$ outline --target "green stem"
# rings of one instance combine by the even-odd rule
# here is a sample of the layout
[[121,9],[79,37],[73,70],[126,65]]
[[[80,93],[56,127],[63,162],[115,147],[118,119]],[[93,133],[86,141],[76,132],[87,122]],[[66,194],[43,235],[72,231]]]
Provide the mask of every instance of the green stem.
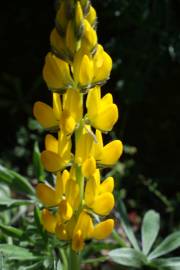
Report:
[[117,230],[113,230],[112,233],[113,238],[115,239],[120,246],[121,247],[127,247],[127,242],[126,244],[125,240],[123,240],[120,236],[116,231]]
[[108,260],[108,256],[102,256],[98,258],[87,259],[82,262],[85,264],[93,264],[101,262],[104,262]]
[[61,249],[59,250],[60,252],[63,264],[63,270],[68,270],[68,262],[66,254],[64,249]]
[[79,254],[75,252],[70,248],[69,251],[68,266],[68,270],[80,270],[80,263],[81,265],[80,260],[80,256]]

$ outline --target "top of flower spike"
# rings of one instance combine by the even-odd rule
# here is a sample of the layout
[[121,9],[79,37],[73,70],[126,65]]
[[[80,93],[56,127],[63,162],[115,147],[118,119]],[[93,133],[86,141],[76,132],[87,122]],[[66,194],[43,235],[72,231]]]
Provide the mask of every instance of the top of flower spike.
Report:
[[82,92],[87,89],[92,88],[96,85],[100,85],[104,83],[109,77],[112,67],[112,61],[109,55],[106,53],[101,45],[98,45],[95,54],[93,55],[84,54],[83,50],[79,49],[75,56],[74,60],[71,66],[66,62],[60,59],[51,53],[48,53],[46,57],[45,64],[43,70],[43,77],[48,87],[52,91],[61,93],[69,88],[73,88],[75,89],[79,88]]
[[112,61],[109,55],[104,50],[102,46],[98,44],[97,36],[95,27],[96,23],[96,13],[88,0],[74,1],[63,1],[61,3],[56,16],[56,24],[50,35],[50,40],[52,53],[47,54],[43,71],[43,77],[49,89],[55,92],[62,92],[70,88],[77,88],[83,91],[93,87],[98,84],[99,85],[103,84],[109,77],[112,67]]

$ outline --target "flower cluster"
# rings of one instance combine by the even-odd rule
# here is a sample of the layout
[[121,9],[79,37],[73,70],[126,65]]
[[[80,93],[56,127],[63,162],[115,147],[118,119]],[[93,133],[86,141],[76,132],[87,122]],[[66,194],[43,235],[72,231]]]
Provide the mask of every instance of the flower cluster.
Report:
[[37,196],[43,205],[42,216],[42,224],[47,231],[54,234],[61,240],[71,242],[72,249],[77,252],[83,248],[85,239],[104,239],[111,233],[114,225],[113,219],[104,219],[114,207],[113,189],[114,185],[114,179],[109,177],[102,181],[99,171],[105,167],[114,165],[122,154],[123,147],[120,140],[114,140],[107,144],[103,144],[102,134],[111,131],[118,118],[118,110],[110,93],[101,97],[101,87],[109,77],[112,66],[112,61],[110,57],[98,42],[96,31],[97,20],[96,13],[89,0],[61,0],[55,19],[55,27],[52,31],[50,37],[51,51],[47,54],[43,71],[43,77],[52,94],[52,107],[40,101],[35,103],[33,112],[38,121],[48,132],[45,138],[45,149],[41,154],[41,158],[44,168],[53,174],[54,180],[53,187],[47,183],[39,183],[36,188]]

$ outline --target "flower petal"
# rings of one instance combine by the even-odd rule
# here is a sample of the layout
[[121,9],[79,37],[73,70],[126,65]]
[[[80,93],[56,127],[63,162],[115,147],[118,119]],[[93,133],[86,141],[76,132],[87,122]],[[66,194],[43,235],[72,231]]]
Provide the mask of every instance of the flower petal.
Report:
[[43,226],[48,232],[53,233],[55,232],[56,224],[57,224],[57,220],[56,216],[55,216],[47,209],[43,209],[41,219],[42,217],[42,222]]
[[85,204],[89,207],[90,207],[90,209],[93,204],[97,195],[98,191],[98,186],[96,182],[93,178],[92,178],[88,180],[86,184],[85,190],[85,194],[84,196],[85,200]]
[[91,156],[90,158],[86,159],[83,163],[82,168],[82,172],[85,177],[88,178],[94,174],[96,170],[96,162],[94,158],[94,157]]
[[99,214],[100,215],[108,215],[114,206],[114,198],[112,194],[113,193],[105,192],[107,193],[103,193],[98,196],[97,196],[95,201],[91,207],[95,213]]
[[52,53],[48,53],[45,60],[45,64],[43,70],[43,77],[48,87],[49,88],[55,90],[62,89],[66,89],[70,87],[72,83],[72,79],[70,74],[69,65],[64,61],[58,58],[54,55]]
[[111,104],[109,105],[104,107],[99,111],[97,116],[93,119],[90,119],[91,123],[93,126],[94,127],[101,130],[102,131],[107,132],[105,131],[110,131],[113,127],[113,125],[117,122],[118,118],[118,109],[116,105],[115,104]]
[[58,121],[57,121],[52,108],[48,105],[42,102],[39,101],[35,103],[33,109],[33,113],[38,122],[45,128],[47,129],[56,127],[57,125],[58,127]]
[[58,211],[61,217],[64,221],[66,221],[70,219],[71,219],[71,218],[73,214],[73,210],[71,206],[68,202],[67,200],[62,200],[59,205],[59,207]]
[[56,195],[55,189],[54,189],[51,187],[45,184],[41,183],[39,183],[36,187],[36,192],[37,196],[41,202],[42,202],[44,206],[49,207],[57,205],[60,201],[61,200],[60,196],[59,199]]
[[104,239],[109,236],[112,232],[114,225],[114,220],[112,219],[108,219],[106,220],[102,222],[101,222],[94,227],[94,231],[93,232],[92,237],[98,240],[100,240]]
[[57,93],[53,93],[53,111],[55,116],[57,120],[59,120],[62,113],[62,108],[60,95]]
[[122,154],[123,150],[123,146],[121,141],[119,140],[115,140],[111,142],[104,146],[101,156],[98,158],[101,160],[97,161],[101,164],[106,165],[108,166],[109,164],[110,166],[115,164]]
[[108,192],[112,193],[114,188],[114,181],[113,177],[109,177],[103,181],[100,185],[99,188],[99,192],[101,193]]
[[44,167],[47,171],[52,172],[56,172],[63,168],[64,164],[62,158],[57,154],[53,152],[45,150],[41,154],[41,159]]
[[74,234],[72,241],[72,249],[76,252],[78,252],[82,250],[84,246],[84,241],[83,237],[82,232],[83,231],[79,230]]
[[56,153],[58,153],[58,140],[52,135],[51,134],[47,134],[45,138],[45,146],[46,150]]

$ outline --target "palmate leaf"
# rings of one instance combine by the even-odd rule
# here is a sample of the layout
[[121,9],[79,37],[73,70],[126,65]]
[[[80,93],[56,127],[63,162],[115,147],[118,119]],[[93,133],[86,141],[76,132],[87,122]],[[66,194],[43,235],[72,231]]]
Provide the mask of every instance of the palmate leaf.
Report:
[[131,248],[118,248],[120,249],[115,249],[110,252],[109,255],[110,259],[115,262],[121,265],[131,267],[137,268],[141,268],[146,262],[146,257],[140,252]]
[[148,257],[151,260],[159,257],[163,255],[167,254],[176,249],[180,247],[180,231],[178,231],[171,234],[163,240],[164,241],[153,250]]
[[149,210],[145,215],[143,219],[142,230],[141,228],[142,242],[142,246],[143,252],[146,256],[148,254],[152,246],[158,235],[160,227],[160,217],[158,213],[152,210]]

